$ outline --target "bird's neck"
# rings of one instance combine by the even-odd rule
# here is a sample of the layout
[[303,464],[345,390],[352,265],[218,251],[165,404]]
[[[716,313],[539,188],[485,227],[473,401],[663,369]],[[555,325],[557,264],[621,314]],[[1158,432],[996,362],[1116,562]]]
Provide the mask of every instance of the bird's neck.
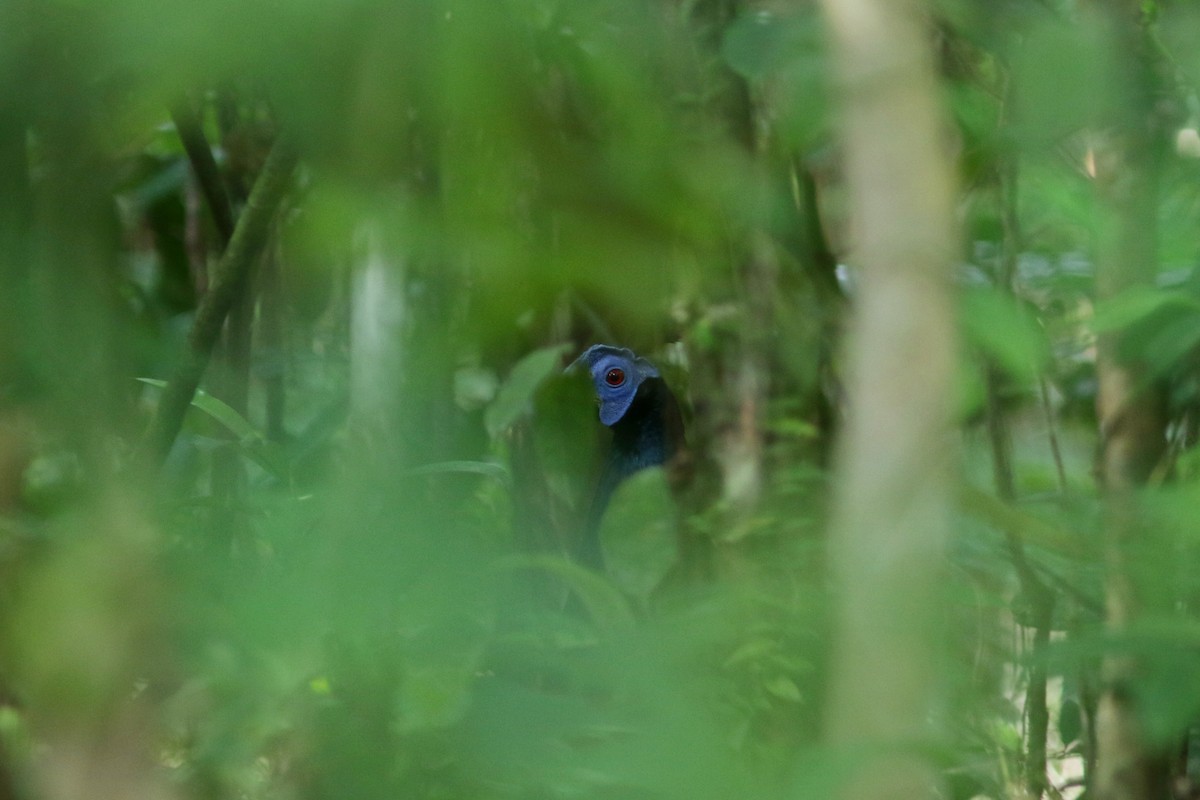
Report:
[[585,564],[600,569],[603,565],[599,535],[601,518],[615,489],[624,479],[644,468],[667,464],[685,447],[682,417],[677,400],[661,379],[651,378],[643,382],[625,414],[611,428],[613,435],[612,446],[589,509],[580,555]]
[[675,397],[659,378],[647,379],[640,387],[633,402],[623,417],[612,426],[613,434],[612,458],[622,478],[645,467],[664,464],[672,458],[682,445],[683,434],[681,414]]

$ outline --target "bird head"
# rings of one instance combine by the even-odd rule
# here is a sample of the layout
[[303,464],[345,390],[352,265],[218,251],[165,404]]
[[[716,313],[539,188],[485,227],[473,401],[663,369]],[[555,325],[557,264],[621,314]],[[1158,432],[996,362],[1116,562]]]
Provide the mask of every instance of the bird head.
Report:
[[620,420],[633,402],[639,388],[646,379],[660,377],[658,370],[647,360],[627,349],[601,344],[590,346],[573,364],[585,364],[589,370],[599,401],[599,416],[602,423],[610,427]]

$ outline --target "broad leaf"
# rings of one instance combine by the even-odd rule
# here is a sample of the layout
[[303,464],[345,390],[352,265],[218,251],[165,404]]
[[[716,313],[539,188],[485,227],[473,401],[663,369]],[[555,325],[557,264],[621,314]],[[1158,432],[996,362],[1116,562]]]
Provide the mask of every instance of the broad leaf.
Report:
[[557,372],[562,357],[571,345],[563,344],[537,350],[521,359],[514,367],[507,379],[500,388],[495,399],[485,411],[485,426],[490,436],[495,437],[507,429],[532,407],[533,396],[546,379]]

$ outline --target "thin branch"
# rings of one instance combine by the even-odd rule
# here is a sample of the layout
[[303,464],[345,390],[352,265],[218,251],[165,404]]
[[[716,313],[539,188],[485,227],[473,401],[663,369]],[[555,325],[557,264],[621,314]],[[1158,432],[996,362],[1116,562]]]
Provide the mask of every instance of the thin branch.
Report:
[[234,217],[231,204],[222,182],[219,170],[199,121],[190,107],[185,103],[180,103],[171,110],[172,119],[202,193],[211,212],[222,244],[227,246],[234,233]]
[[[1027,721],[1025,754],[1023,768],[1026,789],[1031,797],[1041,797],[1047,788],[1046,749],[1049,715],[1047,701],[1047,669],[1040,657],[1048,644],[1055,598],[1053,593],[1037,573],[1027,556],[1022,538],[1013,529],[1005,527],[1004,534],[1010,558],[1019,579],[1021,598],[1028,606],[1029,624],[1034,630],[1033,659],[1029,665],[1025,711]],[[1015,502],[1016,494],[1011,451],[1011,438],[1006,418],[1000,402],[1001,377],[994,366],[987,368],[987,423],[993,458],[996,492],[1006,502]]]
[[1065,496],[1068,488],[1063,457],[1057,431],[1057,424],[1051,402],[1047,383],[1044,376],[1039,376],[1038,380],[1039,394],[1039,401],[1044,413],[1047,426],[1047,436],[1052,457],[1055,467],[1059,493]]
[[279,254],[270,250],[265,257],[262,270],[261,301],[261,352],[265,353],[267,362],[265,372],[262,377],[266,396],[266,435],[270,441],[281,443],[287,438],[284,423],[286,398],[285,383],[284,343]]
[[[1025,706],[1026,734],[1023,773],[1026,789],[1031,797],[1042,797],[1048,788],[1046,751],[1049,719],[1047,699],[1047,667],[1042,657],[1048,645],[1056,596],[1039,575],[1028,558],[1022,538],[1011,530],[1005,529],[1005,538],[1020,585],[1021,597],[1028,607],[1028,626],[1033,628],[1033,658],[1029,666]],[[997,182],[1002,228],[1001,259],[995,283],[998,291],[1007,297],[1013,297],[1018,258],[1021,246],[1017,197],[1018,164],[1014,153],[1005,153],[999,160]],[[1017,496],[1012,455],[1012,441],[1007,419],[1001,401],[1004,377],[994,365],[987,365],[987,423],[993,457],[995,485],[998,495],[1006,502],[1013,503]],[[1005,124],[1011,101],[1011,80],[1005,82],[1001,111],[1001,125]]]
[[165,390],[157,413],[147,434],[146,445],[155,463],[162,464],[180,429],[184,416],[205,371],[227,315],[242,292],[252,267],[267,241],[273,217],[288,186],[297,161],[297,154],[287,141],[277,141],[266,161],[225,251],[215,270],[212,285],[200,304],[188,340],[186,354]]

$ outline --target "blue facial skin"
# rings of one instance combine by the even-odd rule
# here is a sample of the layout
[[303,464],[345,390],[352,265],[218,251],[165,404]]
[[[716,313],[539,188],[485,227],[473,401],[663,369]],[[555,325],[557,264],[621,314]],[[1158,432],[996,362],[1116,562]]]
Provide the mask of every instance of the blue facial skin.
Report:
[[644,468],[666,464],[685,446],[678,402],[652,363],[629,350],[608,345],[594,345],[584,352],[575,363],[587,365],[596,391],[601,422],[613,431],[613,440],[588,511],[580,556],[584,563],[597,569],[603,569],[603,557],[599,537],[600,522],[613,492],[624,479]]
[[[633,402],[639,388],[647,378],[660,378],[659,371],[647,360],[637,355],[630,350],[601,344],[590,346],[577,360],[576,364],[587,364],[600,404],[599,415],[602,423],[611,428],[623,417]],[[623,381],[618,385],[607,379],[613,370],[620,370],[623,375]]]

